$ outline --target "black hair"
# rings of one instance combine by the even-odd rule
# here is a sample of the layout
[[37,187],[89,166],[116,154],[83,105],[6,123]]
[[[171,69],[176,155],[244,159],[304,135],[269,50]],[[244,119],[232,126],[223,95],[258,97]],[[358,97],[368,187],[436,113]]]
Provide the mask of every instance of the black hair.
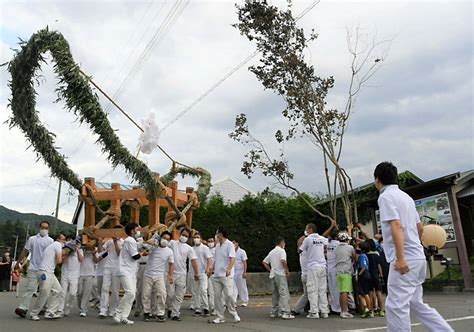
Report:
[[374,239],[370,239],[366,241],[369,243],[370,247],[371,252],[372,251],[375,251],[376,250],[376,246],[375,241]]
[[160,236],[161,238],[165,235],[169,235],[170,237],[171,238],[172,238],[172,234],[168,231],[164,231]]
[[131,236],[131,232],[136,228],[139,227],[138,224],[134,223],[130,223],[125,226],[125,234],[126,232],[127,236]]
[[57,240],[59,240],[61,236],[64,236],[66,238],[65,234],[60,232],[60,234],[59,232],[55,238]]
[[48,221],[44,220],[42,221],[40,221],[39,224],[39,228],[41,228],[41,225],[45,223],[49,226],[50,225]]
[[192,235],[190,229],[189,229],[186,227],[185,227],[181,229],[180,234],[181,235],[182,235],[184,231],[188,232],[188,237],[190,237]]
[[223,234],[221,235],[225,238],[227,238],[227,232],[223,226],[219,226],[217,229],[217,233]]
[[240,243],[240,239],[234,239],[233,242],[237,242],[235,243],[239,244],[240,247],[241,241]]
[[333,240],[337,240],[337,238],[340,232],[339,229],[335,228],[330,232],[330,239]]
[[371,249],[371,247],[368,241],[366,241],[361,243],[360,242],[359,246],[362,252],[366,253],[370,251]]
[[310,223],[305,226],[309,228],[314,232],[312,233],[315,233],[317,232],[317,228],[315,224],[314,223]]
[[374,178],[379,180],[383,185],[387,185],[398,184],[398,175],[397,168],[390,162],[382,162],[377,165],[374,171]]
[[275,241],[275,245],[278,245],[282,242],[286,242],[284,238],[280,236],[281,237],[277,237]]

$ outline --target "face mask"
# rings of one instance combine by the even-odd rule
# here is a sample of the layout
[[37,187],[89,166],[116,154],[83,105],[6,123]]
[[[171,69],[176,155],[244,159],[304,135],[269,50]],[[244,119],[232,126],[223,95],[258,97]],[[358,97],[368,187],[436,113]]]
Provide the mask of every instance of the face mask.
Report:
[[39,231],[41,237],[49,236],[48,235],[48,230],[44,229],[41,229],[40,232]]
[[168,240],[164,239],[161,239],[160,244],[161,247],[167,247],[168,245]]
[[214,248],[214,244],[215,246],[214,242],[210,242],[209,244],[208,242],[208,247],[210,248]]
[[194,238],[194,244],[197,246],[201,244],[201,239],[199,238]]
[[141,232],[139,231],[137,231],[135,237],[136,238],[141,238]]
[[188,240],[188,238],[184,236],[180,236],[179,240],[180,240],[181,243],[186,243]]
[[305,229],[304,234],[304,236],[308,236],[308,233]]

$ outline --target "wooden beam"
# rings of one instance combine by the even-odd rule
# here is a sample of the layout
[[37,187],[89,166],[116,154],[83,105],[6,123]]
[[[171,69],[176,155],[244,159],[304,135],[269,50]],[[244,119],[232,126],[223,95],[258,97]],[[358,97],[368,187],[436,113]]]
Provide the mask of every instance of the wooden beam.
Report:
[[[190,208],[186,213],[186,221],[190,229],[191,228],[192,230],[192,222],[193,212],[193,208]],[[194,188],[192,187],[186,187],[186,193],[188,197],[188,201],[190,199],[194,191]]]
[[[113,210],[114,211],[120,211],[121,207],[121,203],[120,199],[114,199],[116,200],[111,200],[111,207]],[[115,192],[119,192],[121,191],[120,184],[118,183],[112,183],[112,191]],[[120,224],[120,218],[116,217],[114,217],[113,220],[113,226],[121,225]]]
[[115,237],[126,238],[127,236],[124,229],[122,228],[113,228],[109,229],[97,229],[93,231],[95,238],[111,238]]
[[[84,225],[85,227],[89,227],[94,226],[96,222],[95,217],[96,209],[94,205],[90,205],[86,202],[84,202],[85,204],[85,220]],[[89,178],[85,178],[84,183],[88,185],[94,190],[96,189],[95,180],[94,178],[90,177]],[[86,194],[87,194],[87,190],[84,189],[85,193]]]
[[[147,205],[145,203],[147,200],[147,194],[145,190],[141,188],[137,189],[117,191],[107,190],[95,191],[95,196],[98,201],[103,200],[108,201],[117,200],[138,199],[143,200],[143,205]],[[176,190],[175,195],[176,201],[175,201],[178,205],[187,203],[187,194]],[[167,194],[172,197],[172,189],[167,187]]]

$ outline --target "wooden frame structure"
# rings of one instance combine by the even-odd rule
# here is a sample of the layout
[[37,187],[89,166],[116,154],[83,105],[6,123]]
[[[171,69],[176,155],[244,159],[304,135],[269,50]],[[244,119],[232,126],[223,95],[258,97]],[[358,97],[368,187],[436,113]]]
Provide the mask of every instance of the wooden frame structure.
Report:
[[[123,228],[110,228],[106,229],[96,225],[96,203],[99,201],[110,201],[111,205],[109,211],[117,211],[111,217],[113,226],[120,225],[120,212],[121,206],[125,203],[130,202],[131,212],[130,222],[139,224],[140,214],[140,207],[149,206],[148,229],[159,224],[165,225],[160,222],[160,208],[163,206],[167,207],[167,213],[176,216],[176,212],[180,212],[178,208],[184,208],[185,211],[183,219],[188,227],[192,230],[192,221],[193,209],[199,207],[199,202],[193,187],[187,187],[185,192],[178,191],[178,181],[171,181],[169,185],[155,198],[149,199],[147,191],[139,186],[134,187],[130,190],[122,190],[119,183],[112,183],[111,189],[107,189],[97,188],[94,178],[89,177],[85,179],[79,198],[85,202],[84,230],[83,235],[83,244],[93,240],[87,234],[93,234],[94,239],[101,238],[126,237],[125,233]],[[176,229],[172,229],[174,238],[178,237]],[[159,174],[155,175],[159,180]]]

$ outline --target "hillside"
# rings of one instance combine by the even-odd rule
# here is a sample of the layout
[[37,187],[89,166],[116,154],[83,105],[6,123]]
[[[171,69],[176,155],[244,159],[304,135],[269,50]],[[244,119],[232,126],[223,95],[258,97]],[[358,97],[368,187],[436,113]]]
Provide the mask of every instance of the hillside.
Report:
[[[22,213],[15,210],[12,210],[0,205],[0,225],[4,225],[7,221],[16,222],[17,220],[21,223],[32,222],[31,226],[35,225],[34,228],[37,228],[38,221],[47,220],[52,226],[56,219],[52,216],[44,215],[40,215],[33,213]],[[59,219],[58,225],[61,231],[68,233],[68,234],[74,232],[76,227],[73,225],[60,220]]]

